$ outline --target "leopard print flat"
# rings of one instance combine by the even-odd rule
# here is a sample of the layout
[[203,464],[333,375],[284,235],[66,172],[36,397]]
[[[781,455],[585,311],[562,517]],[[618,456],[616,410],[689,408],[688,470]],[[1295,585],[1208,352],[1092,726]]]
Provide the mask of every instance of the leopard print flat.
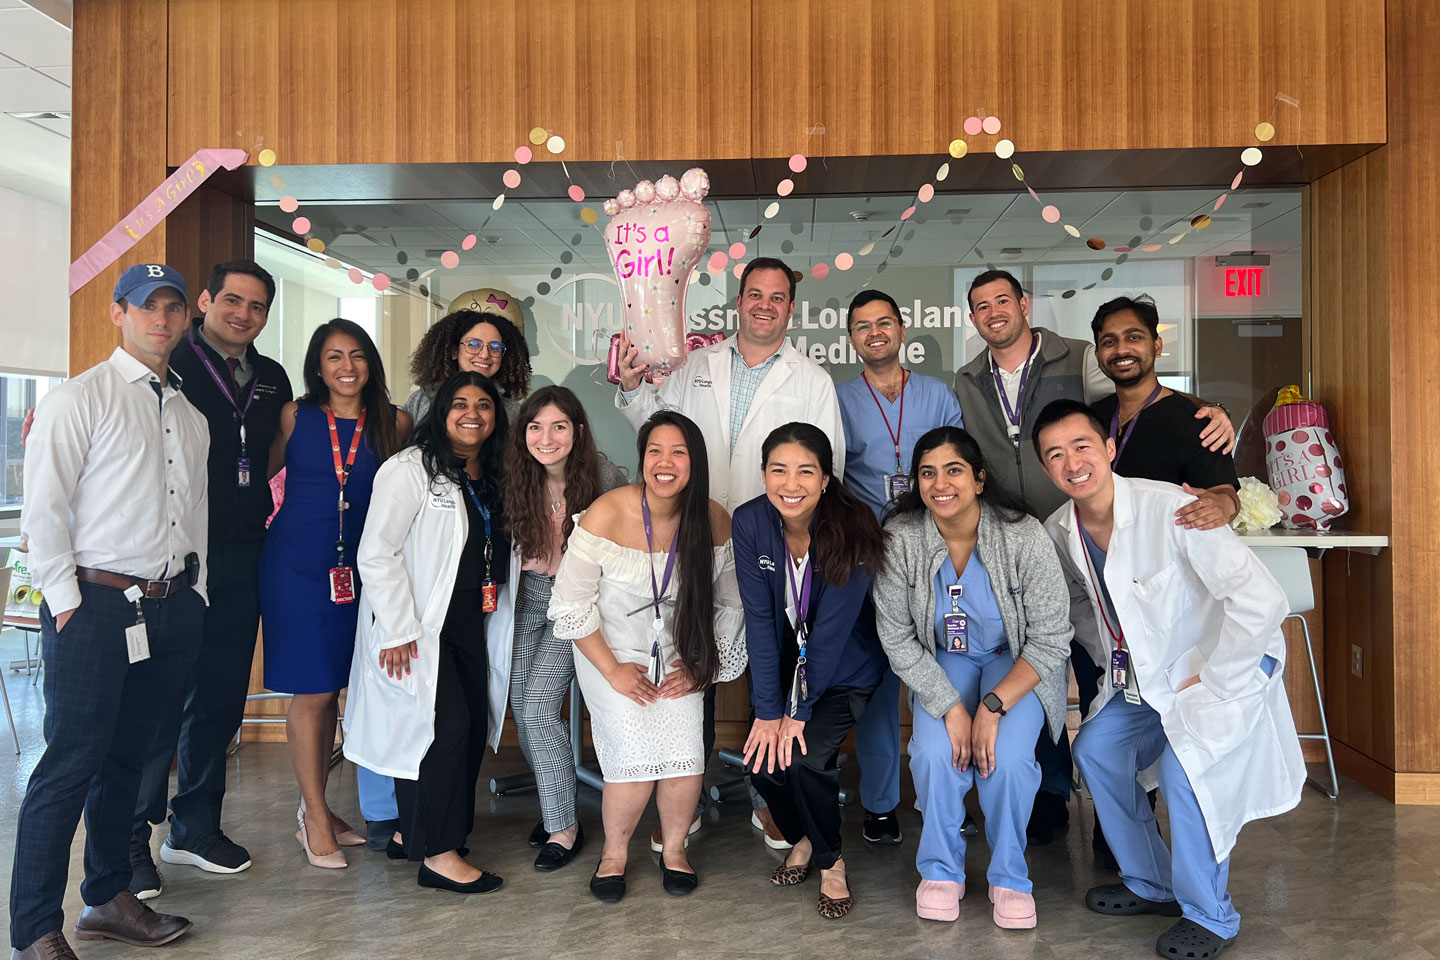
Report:
[[789,886],[801,884],[808,878],[812,866],[808,863],[801,865],[788,866],[782,863],[772,874],[771,883],[777,886]]

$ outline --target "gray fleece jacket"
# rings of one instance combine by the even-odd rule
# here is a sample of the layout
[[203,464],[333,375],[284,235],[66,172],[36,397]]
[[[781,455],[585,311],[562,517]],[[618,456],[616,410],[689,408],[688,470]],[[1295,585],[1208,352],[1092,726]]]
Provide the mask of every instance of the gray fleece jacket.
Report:
[[[1060,736],[1066,717],[1071,628],[1069,591],[1055,547],[1039,522],[1029,515],[1012,524],[982,501],[977,550],[989,576],[998,603],[1012,657],[1028,661],[1042,679],[1034,691],[1042,705],[1052,741]],[[886,524],[887,540],[883,571],[874,579],[873,592],[879,638],[895,673],[915,695],[921,707],[939,719],[961,699],[936,657],[934,579],[947,557],[946,545],[927,510],[898,515]]]

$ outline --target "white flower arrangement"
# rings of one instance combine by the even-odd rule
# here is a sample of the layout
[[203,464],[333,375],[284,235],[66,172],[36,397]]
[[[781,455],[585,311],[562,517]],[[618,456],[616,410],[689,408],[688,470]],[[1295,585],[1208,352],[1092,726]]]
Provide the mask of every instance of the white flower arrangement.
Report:
[[1239,532],[1259,532],[1270,528],[1282,519],[1278,499],[1274,491],[1265,483],[1254,477],[1245,477],[1240,479],[1239,498],[1241,507],[1229,526]]

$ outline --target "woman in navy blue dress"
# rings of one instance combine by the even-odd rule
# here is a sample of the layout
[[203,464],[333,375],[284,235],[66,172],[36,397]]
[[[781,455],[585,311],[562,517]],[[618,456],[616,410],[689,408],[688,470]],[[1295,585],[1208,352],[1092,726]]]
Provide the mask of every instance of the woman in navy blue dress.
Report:
[[390,404],[381,358],[371,338],[355,323],[336,318],[320,326],[312,335],[304,362],[305,396],[282,408],[280,430],[270,451],[270,476],[286,468],[284,502],[271,523],[260,557],[260,595],[264,648],[264,685],[272,691],[293,694],[285,725],[293,764],[301,794],[297,837],[313,866],[345,867],[340,845],[360,845],[365,841],[327,807],[325,797],[340,691],[346,686],[353,652],[360,582],[354,572],[355,552],[363,529],[374,477],[380,464],[408,440],[410,417]]

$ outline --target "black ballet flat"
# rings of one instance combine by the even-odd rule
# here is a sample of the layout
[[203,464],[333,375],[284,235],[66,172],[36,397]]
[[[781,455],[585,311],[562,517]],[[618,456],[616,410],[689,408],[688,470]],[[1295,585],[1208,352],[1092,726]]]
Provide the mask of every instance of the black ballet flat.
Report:
[[532,829],[529,835],[528,842],[529,846],[533,848],[540,848],[548,841],[549,833],[545,827],[543,819]]
[[402,861],[408,858],[403,846],[395,841],[392,837],[387,843],[385,851],[388,859],[394,861]]
[[592,876],[589,886],[592,893],[598,901],[610,903],[619,902],[626,894],[626,874],[599,877],[597,864],[596,874]]
[[535,869],[540,872],[552,872],[565,866],[573,860],[583,846],[583,826],[577,826],[577,831],[575,839],[571,847],[567,849],[560,844],[553,842],[546,842],[541,849],[534,862]]
[[686,896],[693,892],[698,886],[698,876],[694,873],[672,870],[664,864],[662,855],[660,866],[662,877],[662,886],[665,892],[673,896]]
[[417,882],[418,886],[464,894],[482,894],[491,892],[501,887],[504,879],[494,874],[482,871],[481,876],[472,882],[460,883],[449,879],[429,868],[422,863],[418,871]]

